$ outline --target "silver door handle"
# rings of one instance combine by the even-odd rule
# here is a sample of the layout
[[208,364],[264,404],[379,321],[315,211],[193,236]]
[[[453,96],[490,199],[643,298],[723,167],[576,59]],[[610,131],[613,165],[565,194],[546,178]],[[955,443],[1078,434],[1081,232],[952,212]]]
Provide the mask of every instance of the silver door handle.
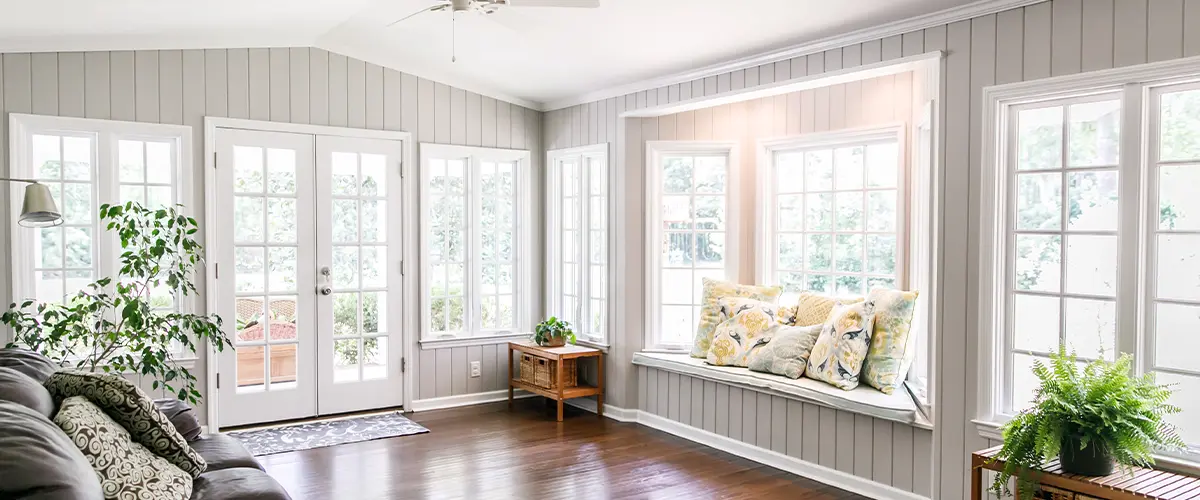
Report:
[[330,295],[332,292],[332,288],[328,286],[324,286],[319,288],[318,291],[321,295]]

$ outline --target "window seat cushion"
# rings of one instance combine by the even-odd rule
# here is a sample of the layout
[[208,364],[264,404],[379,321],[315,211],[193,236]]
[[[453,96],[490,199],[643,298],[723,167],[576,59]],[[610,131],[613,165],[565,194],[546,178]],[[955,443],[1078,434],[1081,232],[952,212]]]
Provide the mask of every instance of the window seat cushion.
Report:
[[900,390],[888,395],[864,384],[849,392],[819,381],[807,378],[793,379],[782,376],[750,371],[745,368],[707,365],[703,360],[692,358],[686,354],[640,352],[634,354],[634,364],[755,390],[833,408],[928,429],[932,428],[907,390]]

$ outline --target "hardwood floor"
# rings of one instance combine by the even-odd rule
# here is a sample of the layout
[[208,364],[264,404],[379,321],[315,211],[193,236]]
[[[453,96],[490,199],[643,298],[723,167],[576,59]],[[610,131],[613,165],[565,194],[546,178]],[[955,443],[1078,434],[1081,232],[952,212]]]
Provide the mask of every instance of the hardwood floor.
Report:
[[414,414],[413,419],[430,429],[431,433],[260,457],[268,472],[285,486],[295,499],[526,499],[687,498],[821,499],[825,500],[865,498],[642,426],[620,423],[571,408],[562,423],[555,422],[554,410],[540,398],[521,400],[511,413],[503,403]]

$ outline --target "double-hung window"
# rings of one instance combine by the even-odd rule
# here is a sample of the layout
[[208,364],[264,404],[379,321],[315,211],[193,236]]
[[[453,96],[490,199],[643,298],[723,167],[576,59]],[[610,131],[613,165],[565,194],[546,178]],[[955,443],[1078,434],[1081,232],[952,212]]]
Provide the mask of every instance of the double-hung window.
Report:
[[529,278],[533,269],[530,255],[532,231],[529,202],[532,197],[530,182],[530,153],[523,151],[430,144],[421,144],[421,201],[422,209],[421,268],[423,327],[423,340],[447,340],[522,333],[529,331],[532,314],[532,290]]
[[609,180],[606,144],[564,150],[550,151],[547,183],[549,206],[547,212],[548,259],[547,278],[548,312],[570,322],[579,338],[595,344],[606,345],[608,338],[609,228]]
[[[12,268],[14,300],[35,298],[43,302],[61,302],[99,278],[114,276],[118,270],[120,243],[99,221],[99,205],[135,201],[149,208],[189,203],[190,199],[180,180],[189,178],[192,158],[191,128],[184,126],[14,114],[10,118],[12,130],[10,177],[35,180],[48,186],[64,219],[60,226],[33,229],[19,228],[13,232],[13,253]],[[153,304],[162,309],[184,307],[166,289],[150,292]],[[19,214],[22,185],[14,184],[11,189],[12,211]]]
[[737,148],[735,143],[651,141],[647,143],[647,285],[647,347],[653,349],[678,350],[690,349],[700,314],[703,278],[738,281],[738,226],[735,219],[736,195],[738,188],[736,172]]
[[984,117],[989,149],[985,150],[980,325],[984,418],[999,422],[1030,406],[1038,384],[1031,367],[1035,361],[1043,362],[1063,344],[1083,361],[1114,358],[1120,353],[1133,353],[1138,373],[1155,373],[1160,383],[1176,384],[1172,402],[1184,412],[1170,417],[1194,451],[1200,447],[1200,371],[1190,354],[1200,347],[1193,333],[1200,328],[1200,176],[1200,84],[1160,79],[1161,71],[1143,76],[1134,69],[1074,85],[1068,80],[1047,88],[1034,83],[992,88],[986,91],[990,114]]

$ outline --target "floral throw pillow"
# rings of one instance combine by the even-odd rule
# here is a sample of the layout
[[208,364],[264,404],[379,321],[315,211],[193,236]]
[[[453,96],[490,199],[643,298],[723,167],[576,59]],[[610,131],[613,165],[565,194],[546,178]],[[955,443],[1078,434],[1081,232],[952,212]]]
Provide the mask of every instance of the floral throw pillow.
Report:
[[720,299],[728,297],[735,297],[746,298],[774,304],[782,292],[782,287],[774,286],[765,286],[743,285],[708,278],[704,278],[701,311],[697,329],[692,346],[691,357],[706,358],[713,339],[714,330],[723,320],[720,316]]
[[822,325],[826,323],[836,303],[849,304],[861,302],[865,299],[860,297],[840,299],[806,291],[800,293],[791,325],[801,326]]
[[163,458],[156,455],[144,446],[132,440],[128,431],[85,397],[75,396],[65,399],[53,420],[82,452],[99,478],[105,499],[112,500],[138,499],[143,500],[187,500],[191,496],[194,478]]
[[867,384],[889,395],[903,382],[915,355],[915,336],[910,335],[911,324],[919,292],[876,288],[869,293],[868,300],[875,304],[874,329],[870,346],[864,364],[861,378]]
[[765,333],[776,324],[776,306],[772,303],[736,297],[720,299],[720,315],[726,319],[715,328],[711,347],[705,360],[710,364],[720,366],[733,366],[746,367],[750,356],[756,349],[766,344],[770,340]]
[[764,372],[796,379],[803,376],[812,350],[823,328],[823,325],[801,326],[792,326],[777,324],[764,335],[769,339],[766,345],[754,351],[749,358],[748,368],[753,371]]
[[44,385],[58,404],[70,397],[83,396],[100,408],[116,422],[127,430],[135,441],[193,477],[200,475],[207,467],[205,460],[190,446],[165,415],[157,409],[152,400],[133,383],[118,375],[69,370],[54,372]]
[[810,356],[805,375],[810,378],[826,382],[845,390],[852,390],[858,386],[863,363],[870,345],[873,330],[874,304],[868,301],[854,304],[840,304],[835,305],[828,321],[824,326]]

